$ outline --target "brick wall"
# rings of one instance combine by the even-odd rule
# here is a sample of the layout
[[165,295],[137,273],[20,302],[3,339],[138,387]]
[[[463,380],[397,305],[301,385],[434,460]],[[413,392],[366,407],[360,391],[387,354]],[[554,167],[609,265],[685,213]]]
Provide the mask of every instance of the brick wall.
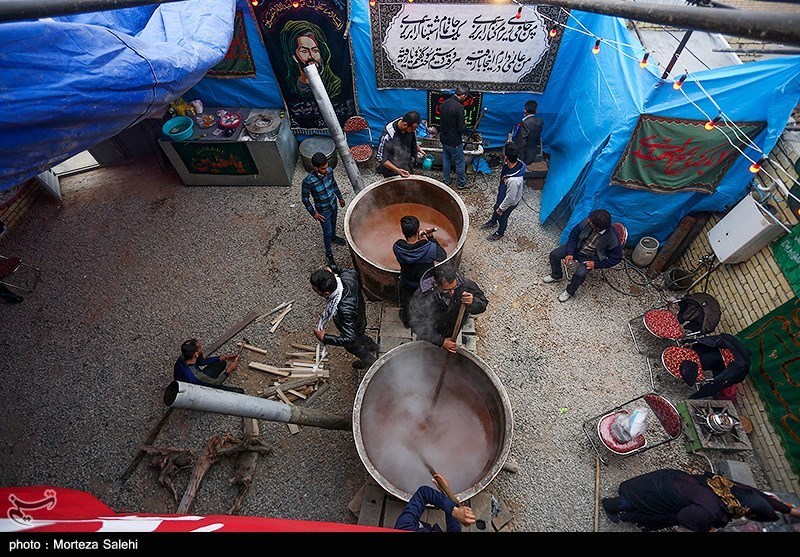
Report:
[[[737,333],[795,296],[773,256],[772,249],[768,246],[746,261],[731,265],[720,265],[709,277],[707,292],[717,298],[722,308],[722,319],[716,332]],[[740,385],[737,406],[740,414],[750,418],[754,426],[754,431],[749,437],[773,491],[800,494],[800,480],[787,459],[758,392],[749,379]],[[800,145],[781,139],[769,156],[770,160],[763,167],[769,175],[782,179],[789,187],[794,183],[777,166],[797,180],[792,164],[800,155]],[[713,215],[706,226],[675,265],[688,271],[695,267],[699,258],[713,252],[707,233],[724,215]],[[790,229],[798,223],[798,219],[790,212],[785,196],[776,191],[766,195],[763,201],[757,196],[757,200],[769,203],[777,209],[777,217]],[[755,182],[762,186],[773,181],[762,171],[755,177]],[[702,290],[705,282],[700,282],[694,290]]]
[[41,185],[35,180],[28,180],[22,184],[15,186],[0,194],[0,220],[11,230],[14,226],[34,203],[41,193]]

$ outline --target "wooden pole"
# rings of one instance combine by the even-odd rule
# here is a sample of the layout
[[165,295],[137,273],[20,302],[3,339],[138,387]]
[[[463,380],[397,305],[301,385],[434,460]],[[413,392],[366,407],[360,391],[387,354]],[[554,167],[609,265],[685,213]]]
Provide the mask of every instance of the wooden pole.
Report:
[[[452,353],[448,350],[447,352],[440,376],[435,391],[431,407],[431,411],[436,404],[443,384],[444,379]],[[465,312],[466,304],[462,302],[459,311],[456,323],[451,338],[454,342],[460,329]]]
[[596,456],[596,463],[595,486],[595,504],[594,527],[594,532],[599,532],[599,518],[600,496],[600,460],[599,456]]

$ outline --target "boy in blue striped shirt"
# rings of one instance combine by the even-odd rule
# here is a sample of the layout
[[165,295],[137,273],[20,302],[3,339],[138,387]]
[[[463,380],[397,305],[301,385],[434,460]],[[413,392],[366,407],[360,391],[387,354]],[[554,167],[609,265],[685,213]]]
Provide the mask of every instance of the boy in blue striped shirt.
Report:
[[[345,202],[334,176],[333,170],[329,166],[327,158],[322,152],[316,152],[311,159],[313,170],[307,174],[302,183],[302,201],[310,215],[321,224],[325,251],[327,262],[330,268],[336,270],[336,265],[333,257],[332,244],[346,245],[346,239],[336,236],[337,214],[338,216],[337,200],[339,206],[344,207]],[[313,198],[313,206],[310,199]]]

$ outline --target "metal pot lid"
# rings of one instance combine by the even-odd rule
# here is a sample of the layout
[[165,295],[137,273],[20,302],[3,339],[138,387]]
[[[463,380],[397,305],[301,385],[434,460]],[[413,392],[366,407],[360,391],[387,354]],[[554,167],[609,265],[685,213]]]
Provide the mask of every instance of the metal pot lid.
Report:
[[736,424],[736,420],[726,413],[722,412],[720,413],[711,413],[706,418],[706,423],[711,430],[720,433],[724,433],[730,431]]
[[273,111],[261,111],[250,114],[245,123],[245,129],[251,134],[259,135],[277,133],[281,121],[277,112]]

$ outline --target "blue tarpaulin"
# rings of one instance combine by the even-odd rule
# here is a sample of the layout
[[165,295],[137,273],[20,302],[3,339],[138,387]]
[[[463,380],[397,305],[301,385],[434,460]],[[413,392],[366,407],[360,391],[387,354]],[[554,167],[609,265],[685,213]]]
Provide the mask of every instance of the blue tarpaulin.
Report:
[[[0,24],[0,105],[7,107],[0,116],[0,192],[113,135],[148,116],[160,116],[171,101],[182,94],[187,101],[198,98],[210,106],[285,107],[281,93],[250,8],[245,0],[195,1],[30,22]],[[721,110],[733,121],[766,121],[768,128],[753,140],[765,152],[772,150],[800,96],[800,57],[785,57],[698,72],[684,83],[685,96],[660,79],[659,67],[639,68],[644,49],[622,19],[573,11],[564,31],[553,71],[543,94],[487,92],[483,94],[484,115],[479,128],[489,149],[501,148],[509,131],[520,120],[525,101],[535,99],[544,122],[543,144],[552,157],[542,199],[541,222],[557,222],[568,230],[594,208],[605,208],[628,227],[631,245],[647,234],[663,242],[685,214],[698,211],[725,211],[744,196],[752,178],[747,157],[739,156],[712,194],[693,192],[661,193],[610,185],[610,180],[641,114],[700,120]],[[367,0],[350,0],[350,35],[353,57],[358,112],[368,120],[375,142],[385,124],[411,109],[427,114],[427,91],[416,89],[377,89]],[[231,40],[235,9],[242,9],[256,75],[232,80],[202,75],[223,58]],[[597,55],[590,53],[597,36],[606,41]],[[758,152],[751,149],[748,156],[758,158]]]
[[235,0],[190,0],[181,2],[88,14],[0,24],[0,183],[0,191],[10,188],[115,135],[145,118],[161,116],[169,104],[203,77],[206,72],[224,57],[232,38]]

